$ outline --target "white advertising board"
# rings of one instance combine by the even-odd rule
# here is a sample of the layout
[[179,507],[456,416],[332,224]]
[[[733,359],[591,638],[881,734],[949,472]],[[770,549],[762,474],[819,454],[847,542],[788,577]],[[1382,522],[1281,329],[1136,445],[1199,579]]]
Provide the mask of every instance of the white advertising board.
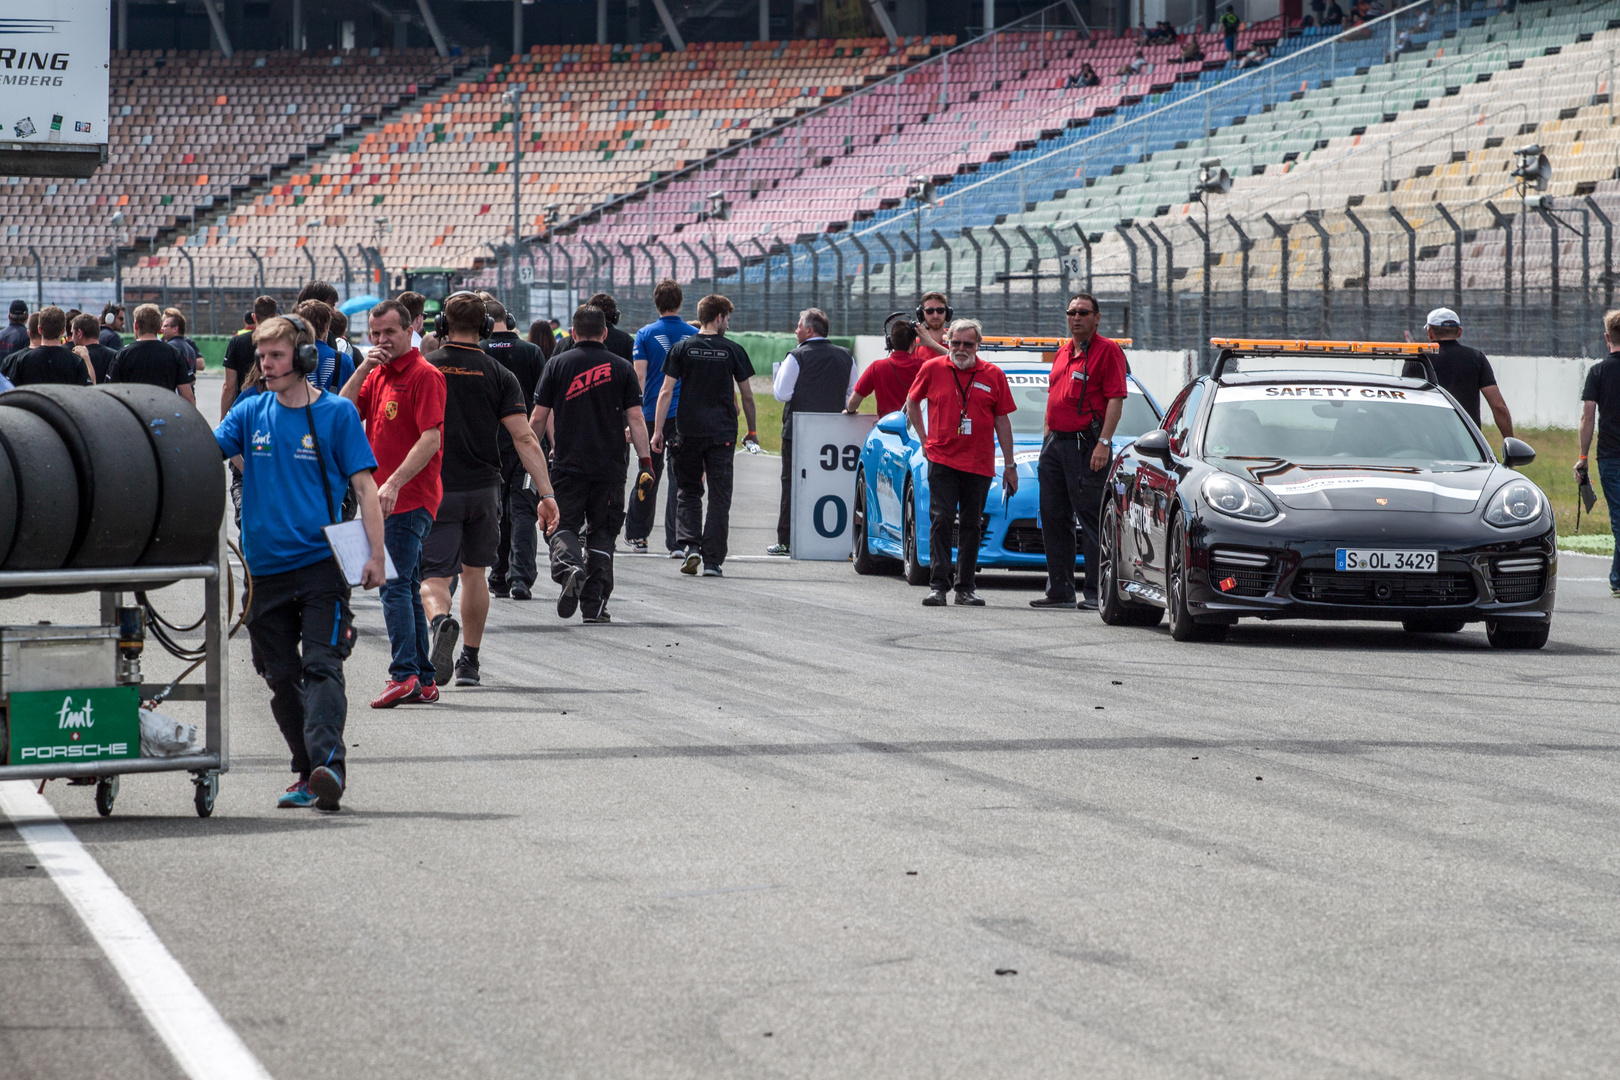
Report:
[[33,0],[8,6],[0,17],[0,143],[9,149],[46,144],[100,145],[108,142],[109,64],[109,0]]
[[860,452],[877,417],[871,414],[849,416],[839,413],[793,413],[793,463],[791,557],[798,560],[847,561],[852,553],[851,516]]

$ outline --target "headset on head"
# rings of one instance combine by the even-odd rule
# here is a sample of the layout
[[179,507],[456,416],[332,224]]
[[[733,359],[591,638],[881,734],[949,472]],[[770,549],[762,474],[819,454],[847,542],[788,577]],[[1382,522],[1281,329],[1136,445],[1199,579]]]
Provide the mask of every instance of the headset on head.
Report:
[[[440,313],[435,316],[434,329],[436,337],[442,342],[448,339],[449,328],[447,312],[447,307],[449,300],[461,295],[477,296],[477,294],[467,290],[461,290],[447,296],[441,305]],[[480,336],[483,340],[489,338],[494,329],[494,321],[486,309],[482,324]]]
[[[916,321],[920,323],[924,322],[924,313],[922,304],[920,302],[914,311]],[[954,318],[954,310],[947,301],[945,311],[945,320],[947,324]]]
[[306,377],[316,372],[319,364],[319,353],[314,341],[314,335],[311,327],[298,315],[289,313],[281,316],[293,325],[296,331],[301,335],[307,334],[311,339],[310,344],[297,343],[294,350],[293,363],[294,370]]
[[895,322],[903,320],[909,322],[913,319],[911,313],[903,311],[896,311],[887,316],[883,323],[884,349],[892,353],[895,349],[891,335],[892,326]]

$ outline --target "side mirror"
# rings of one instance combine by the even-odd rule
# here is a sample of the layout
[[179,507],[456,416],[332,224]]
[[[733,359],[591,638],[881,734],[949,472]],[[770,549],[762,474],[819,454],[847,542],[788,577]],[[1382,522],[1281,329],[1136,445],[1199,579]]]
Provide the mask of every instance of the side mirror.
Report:
[[886,415],[879,419],[876,425],[877,429],[886,433],[902,437],[906,435],[907,421],[904,412],[898,411]]
[[1145,455],[1158,458],[1168,463],[1170,456],[1170,443],[1169,434],[1164,428],[1156,428],[1138,437],[1134,443],[1134,449],[1138,452]]
[[1516,438],[1509,437],[1504,439],[1502,449],[1502,456],[1503,464],[1510,468],[1518,468],[1530,464],[1535,460],[1536,452],[1530,445]]

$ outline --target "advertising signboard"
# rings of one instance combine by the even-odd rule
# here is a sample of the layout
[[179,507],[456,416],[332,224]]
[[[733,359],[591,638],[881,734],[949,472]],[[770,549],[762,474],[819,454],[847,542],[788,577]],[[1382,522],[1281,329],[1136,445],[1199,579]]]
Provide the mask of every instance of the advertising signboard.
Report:
[[105,160],[109,118],[109,0],[35,0],[27,4],[9,5],[0,16],[0,175],[39,176],[88,176]]
[[9,738],[8,763],[13,765],[110,760],[139,757],[140,751],[139,699],[137,687],[130,685],[103,688],[10,693],[6,718]]

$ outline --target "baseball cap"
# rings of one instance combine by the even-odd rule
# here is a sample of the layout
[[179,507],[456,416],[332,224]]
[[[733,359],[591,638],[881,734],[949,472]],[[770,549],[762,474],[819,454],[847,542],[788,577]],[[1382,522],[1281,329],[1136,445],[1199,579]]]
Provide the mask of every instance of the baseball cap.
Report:
[[1429,327],[1452,328],[1460,328],[1460,319],[1454,311],[1448,308],[1438,308],[1429,312],[1426,323]]
[[26,302],[19,299],[14,299],[11,303],[9,309],[9,314],[13,316],[26,316],[28,313],[28,306]]

